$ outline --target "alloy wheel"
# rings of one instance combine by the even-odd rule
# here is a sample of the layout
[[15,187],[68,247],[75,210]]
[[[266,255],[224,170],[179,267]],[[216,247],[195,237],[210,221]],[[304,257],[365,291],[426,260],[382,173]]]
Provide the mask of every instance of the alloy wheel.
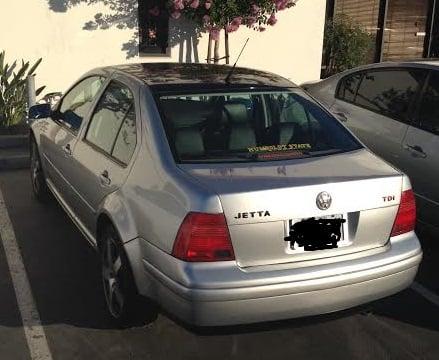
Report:
[[125,301],[125,297],[123,292],[122,273],[121,269],[122,267],[122,259],[117,242],[110,233],[105,241],[103,245],[102,254],[102,272],[104,291],[109,311],[113,317],[117,319],[121,317],[124,309]]
[[38,194],[40,191],[40,181],[39,183],[41,176],[41,166],[40,162],[35,145],[33,145],[32,153],[31,158],[31,176],[32,184],[34,188],[34,191]]

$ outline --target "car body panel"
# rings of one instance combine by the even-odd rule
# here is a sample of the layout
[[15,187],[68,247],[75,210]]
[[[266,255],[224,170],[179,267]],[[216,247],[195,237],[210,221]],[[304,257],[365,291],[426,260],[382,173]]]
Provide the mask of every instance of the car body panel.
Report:
[[131,242],[126,246],[129,256],[137,257],[142,253],[143,262],[133,267],[140,290],[145,293],[153,294],[153,298],[185,321],[199,325],[227,325],[265,321],[312,315],[331,312],[362,304],[397,292],[407,287],[412,282],[422,257],[419,242],[415,234],[411,232],[391,239],[386,247],[338,257],[330,262],[319,260],[269,266],[258,266],[242,269],[230,262],[189,264],[175,259],[141,238]]

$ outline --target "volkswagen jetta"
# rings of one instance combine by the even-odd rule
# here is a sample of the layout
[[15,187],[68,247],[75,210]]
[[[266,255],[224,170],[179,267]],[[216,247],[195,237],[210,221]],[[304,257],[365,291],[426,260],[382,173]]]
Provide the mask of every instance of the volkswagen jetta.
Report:
[[125,321],[134,315],[139,294],[146,299],[142,305],[153,315],[156,303],[187,322],[199,325],[223,325],[283,319],[337,311],[391,295],[409,286],[416,274],[422,253],[414,228],[416,208],[409,178],[371,153],[336,119],[293,83],[277,75],[248,69],[209,65],[155,64],[134,64],[96,69],[86,74],[62,98],[56,106],[39,105],[30,109],[30,117],[34,119],[31,129],[31,179],[36,198],[44,202],[53,194],[88,240],[99,252],[102,266],[103,288],[109,311],[116,320]]

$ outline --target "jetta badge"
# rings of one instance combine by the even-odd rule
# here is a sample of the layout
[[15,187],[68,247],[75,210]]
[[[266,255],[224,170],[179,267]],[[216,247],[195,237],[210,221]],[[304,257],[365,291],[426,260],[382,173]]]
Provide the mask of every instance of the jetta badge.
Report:
[[316,202],[317,207],[321,210],[328,210],[330,207],[332,202],[332,198],[330,194],[329,193],[324,191],[325,192],[322,192],[317,195]]

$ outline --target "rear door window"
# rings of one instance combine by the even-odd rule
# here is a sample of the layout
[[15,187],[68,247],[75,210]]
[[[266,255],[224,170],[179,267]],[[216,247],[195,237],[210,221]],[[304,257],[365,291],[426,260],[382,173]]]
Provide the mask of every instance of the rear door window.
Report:
[[422,129],[433,133],[439,135],[439,72],[433,71],[431,74],[428,84],[421,100],[419,112],[419,125]]
[[88,113],[97,94],[102,87],[106,79],[100,76],[92,76],[83,80],[70,90],[63,98],[59,109],[61,121],[74,132],[78,131],[84,118]]
[[342,80],[338,89],[337,96],[340,99],[349,102],[353,102],[355,101],[356,93],[362,77],[362,73],[358,73],[356,74],[350,75],[342,79]]
[[355,103],[370,110],[397,120],[405,122],[409,122],[409,112],[417,94],[423,85],[426,75],[426,71],[415,69],[406,69],[402,70],[370,71],[365,73],[362,79],[355,99]]
[[86,136],[86,141],[112,157],[125,164],[128,162],[136,145],[136,129],[134,99],[132,92],[124,85],[113,81],[109,85],[103,94],[96,107],[92,116]]

